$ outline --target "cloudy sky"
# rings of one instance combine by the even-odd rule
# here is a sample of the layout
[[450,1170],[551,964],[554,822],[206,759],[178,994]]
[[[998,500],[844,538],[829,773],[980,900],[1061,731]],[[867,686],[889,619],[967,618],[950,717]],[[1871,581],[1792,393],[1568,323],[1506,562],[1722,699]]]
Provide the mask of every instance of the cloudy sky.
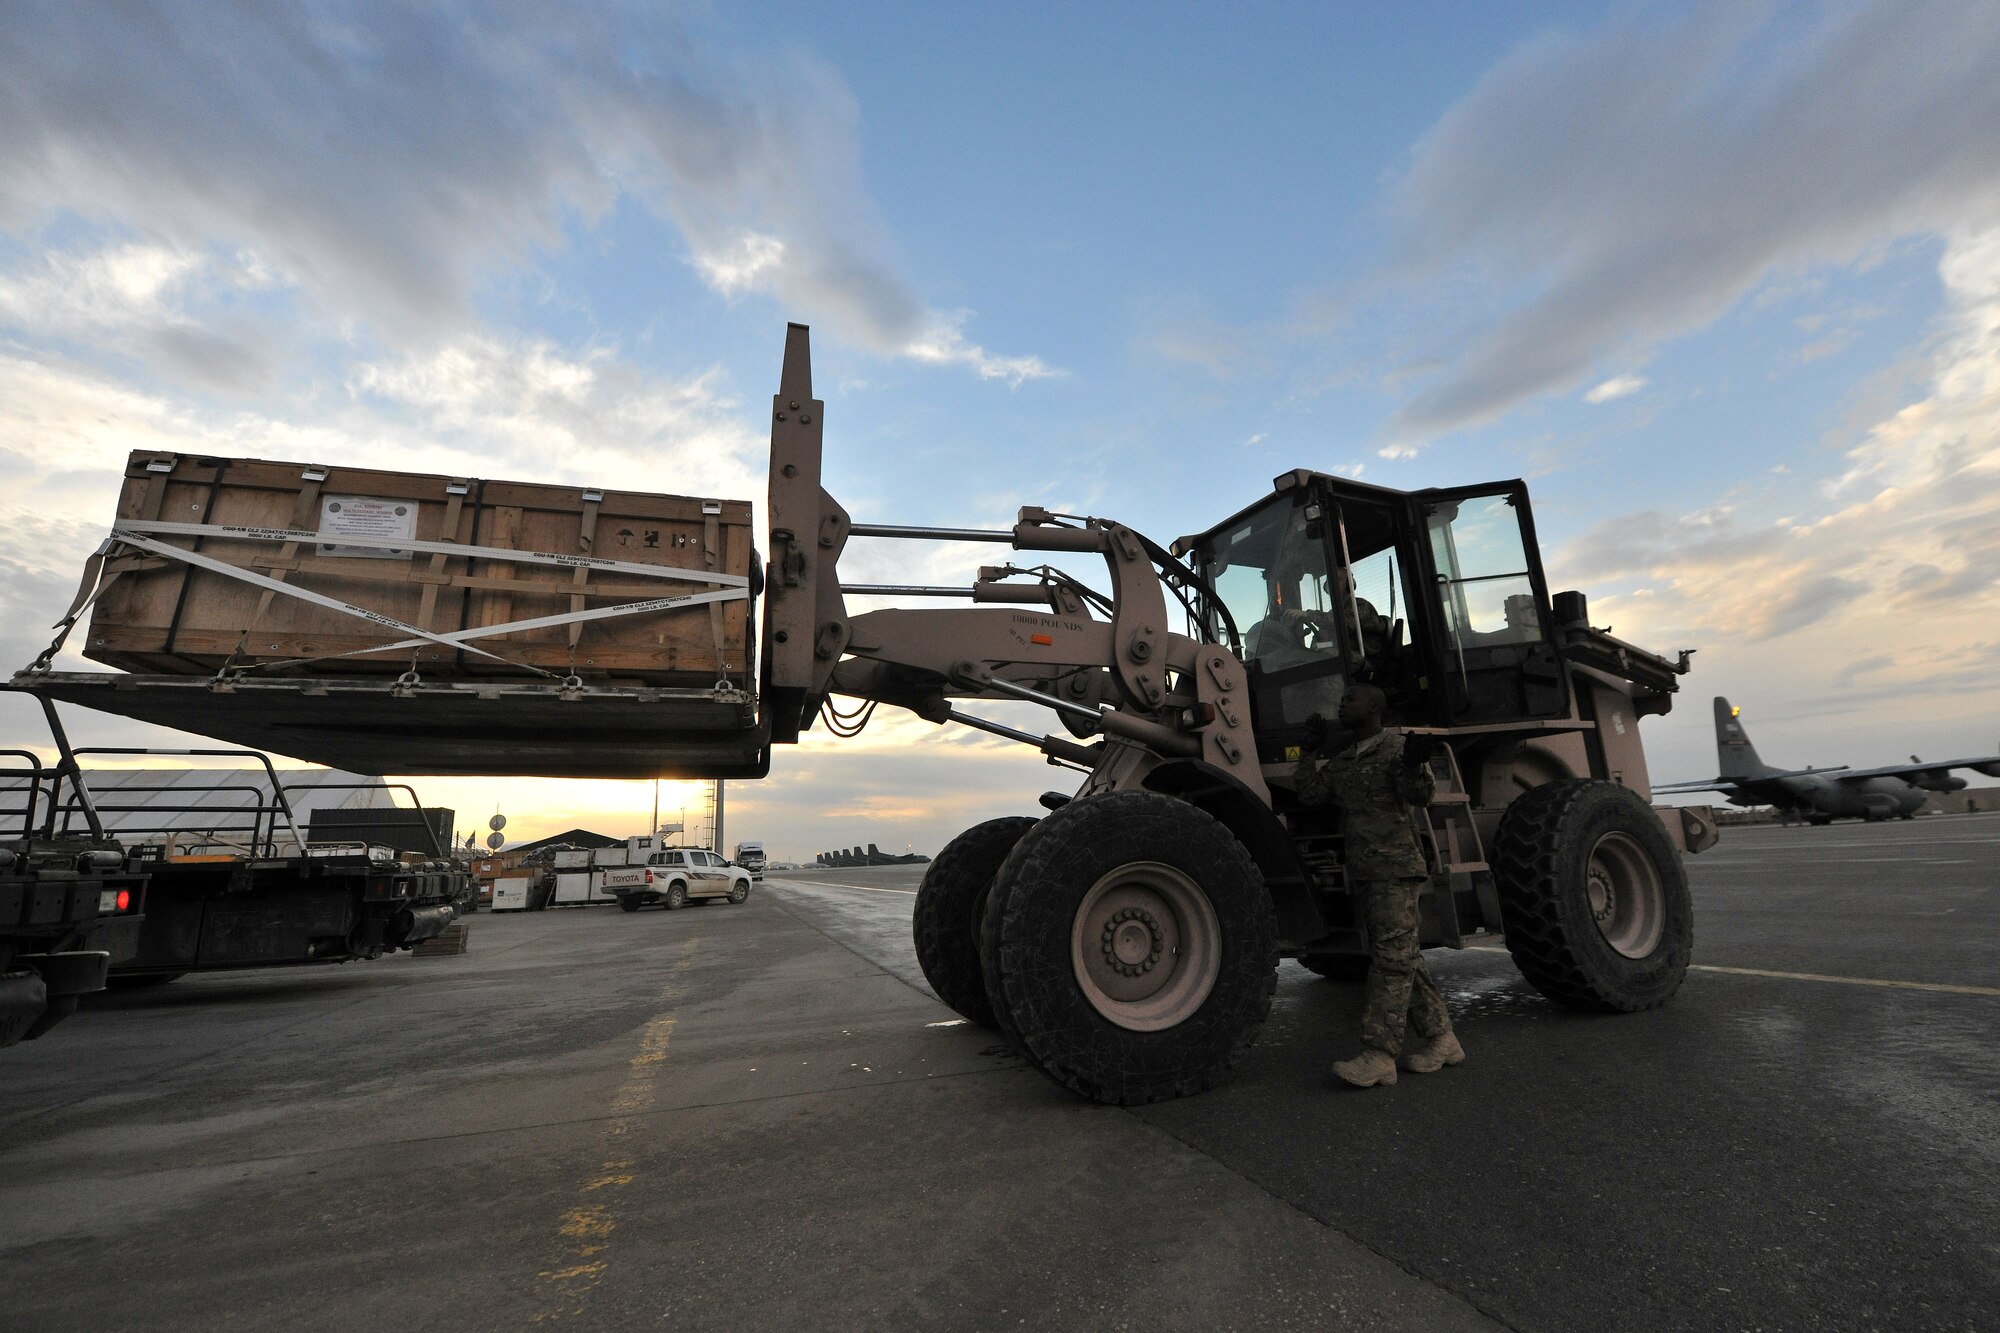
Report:
[[[0,639],[8,667],[33,658],[112,513],[123,457],[137,447],[761,498],[764,416],[788,319],[811,323],[828,429],[827,485],[861,521],[1003,525],[1024,502],[1114,516],[1165,541],[1253,501],[1279,472],[1303,465],[1401,488],[1528,476],[1556,585],[1589,591],[1595,620],[1648,647],[1700,649],[1681,708],[1647,726],[1658,779],[1713,773],[1707,697],[1729,694],[1776,761],[1870,764],[2000,747],[2000,29],[1988,4],[1096,6],[54,3],[14,0],[0,29]],[[1019,747],[884,716],[862,739],[782,751],[770,783],[731,788],[731,838],[760,836],[781,856],[863,841],[931,851],[968,822],[1022,809],[1060,777]],[[638,832],[653,797],[642,784],[427,781],[426,798],[480,817],[499,804],[528,836],[578,823]],[[89,740],[161,740],[161,733],[79,717]],[[849,577],[879,577],[902,555],[856,546]],[[2,711],[10,745],[42,743],[18,699]],[[939,576],[992,555],[976,548],[920,556]]]

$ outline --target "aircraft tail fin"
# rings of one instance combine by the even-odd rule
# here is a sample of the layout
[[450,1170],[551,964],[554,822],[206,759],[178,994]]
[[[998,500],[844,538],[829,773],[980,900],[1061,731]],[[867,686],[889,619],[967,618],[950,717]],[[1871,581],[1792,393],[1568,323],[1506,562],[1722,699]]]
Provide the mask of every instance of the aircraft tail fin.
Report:
[[1778,771],[1762,761],[1740,720],[1740,710],[1732,706],[1726,698],[1717,695],[1714,700],[1714,715],[1720,777],[1729,779],[1758,777]]

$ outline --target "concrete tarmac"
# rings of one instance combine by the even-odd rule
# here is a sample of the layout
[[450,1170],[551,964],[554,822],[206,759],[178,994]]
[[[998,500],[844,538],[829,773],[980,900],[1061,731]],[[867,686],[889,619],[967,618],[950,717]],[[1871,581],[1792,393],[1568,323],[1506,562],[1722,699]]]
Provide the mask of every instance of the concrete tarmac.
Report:
[[[1466,1065],[1368,1092],[1327,1087],[1325,1062],[1354,1049],[1361,993],[1285,963],[1263,1038],[1233,1079],[1205,1095],[1130,1112],[1506,1324],[1524,1329],[1986,1328],[2000,1299],[2000,816],[1949,816],[1894,824],[1729,828],[1720,846],[1687,862],[1696,903],[1695,966],[1674,1002],[1648,1015],[1584,1016],[1555,1007],[1528,987],[1503,951],[1429,952],[1469,1054]],[[829,883],[915,888],[915,875],[889,870],[815,872],[796,899],[849,946],[898,967],[909,898]]]
[[1263,1039],[1228,1084],[1199,1097],[1130,1112],[1078,1103],[928,995],[908,944],[916,868],[807,872],[769,881],[746,904],[624,914],[603,907],[476,919],[466,956],[214,975],[100,998],[44,1040],[0,1052],[0,1328],[624,1325],[905,1327],[1985,1328],[2000,1292],[2000,958],[2000,817],[1953,816],[1895,825],[1738,829],[1689,865],[1697,902],[1696,971],[1665,1010],[1626,1018],[1571,1015],[1536,996],[1501,952],[1430,953],[1471,1055],[1464,1066],[1368,1092],[1329,1088],[1324,1065],[1352,1044],[1359,994],[1286,963]]
[[0,1051],[0,1329],[637,1327],[1204,1328],[1492,1328],[1476,1310],[1141,1118],[1074,1100],[899,975],[835,940],[768,886],[745,903],[625,914],[605,907],[474,918],[466,956],[188,977],[161,989],[104,996],[43,1040]]

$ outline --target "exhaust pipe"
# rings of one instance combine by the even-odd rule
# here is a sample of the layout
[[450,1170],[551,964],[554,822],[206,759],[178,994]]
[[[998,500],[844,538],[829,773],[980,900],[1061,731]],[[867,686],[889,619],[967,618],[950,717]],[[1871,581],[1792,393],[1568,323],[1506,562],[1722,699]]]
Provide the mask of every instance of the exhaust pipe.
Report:
[[40,1034],[34,1031],[44,1014],[49,1000],[45,984],[33,971],[0,973],[0,1048]]
[[0,974],[0,1047],[37,1038],[75,1011],[80,996],[105,989],[111,956],[107,951],[90,950],[45,954],[21,954],[14,959],[16,970]]
[[390,920],[386,941],[392,947],[403,947],[436,937],[450,924],[456,913],[448,906],[405,908],[397,912]]

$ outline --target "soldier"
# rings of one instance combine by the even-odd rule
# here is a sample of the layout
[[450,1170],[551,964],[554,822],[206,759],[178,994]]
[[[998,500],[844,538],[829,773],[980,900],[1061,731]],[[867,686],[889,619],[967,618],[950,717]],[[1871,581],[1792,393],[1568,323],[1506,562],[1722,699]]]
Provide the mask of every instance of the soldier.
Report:
[[[1386,698],[1380,688],[1366,683],[1348,687],[1337,715],[1352,743],[1328,760],[1306,753],[1294,773],[1299,799],[1306,805],[1337,803],[1342,813],[1348,886],[1365,913],[1372,950],[1359,1056],[1333,1063],[1333,1075],[1358,1087],[1395,1084],[1398,1065],[1414,1073],[1429,1073],[1464,1059],[1444,1002],[1422,959],[1417,930],[1418,899],[1428,875],[1412,819],[1412,808],[1429,804],[1435,785],[1428,764],[1429,740],[1385,731],[1381,720]],[[1405,1025],[1414,1029],[1420,1043],[1404,1050]]]

